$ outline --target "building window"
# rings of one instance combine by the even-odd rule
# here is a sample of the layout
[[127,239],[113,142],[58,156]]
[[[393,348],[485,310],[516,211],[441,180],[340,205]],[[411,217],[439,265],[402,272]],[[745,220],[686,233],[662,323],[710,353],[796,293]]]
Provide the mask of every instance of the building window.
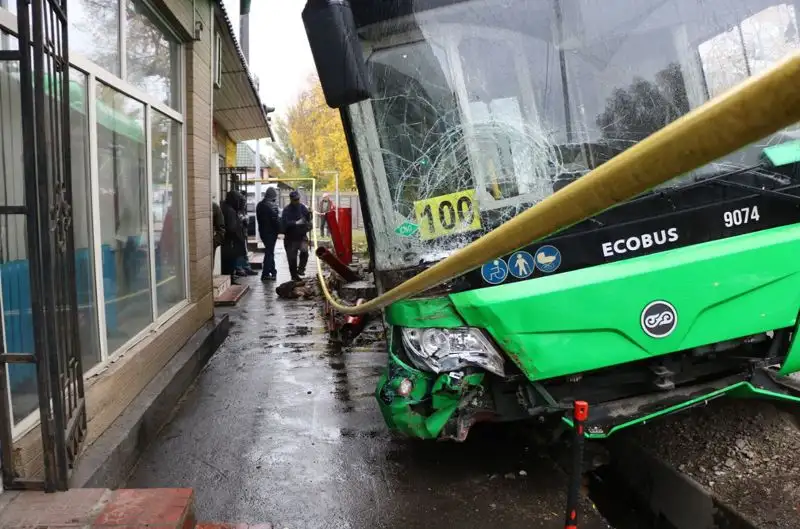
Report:
[[152,124],[151,140],[153,205],[152,210],[155,244],[155,258],[157,311],[161,315],[186,298],[185,269],[185,257],[184,214],[182,206],[184,202],[184,193],[182,163],[182,128],[180,124],[157,111],[153,111],[151,120]]
[[121,24],[119,0],[68,0],[69,24],[69,48],[72,53],[77,53],[115,75],[120,76],[122,71],[121,60]]
[[157,19],[147,7],[139,0],[126,0],[126,23],[125,39],[126,61],[126,79],[159,101],[175,109],[180,111],[180,47],[176,40],[156,22]]
[[16,14],[17,10],[16,0],[0,0],[0,8],[2,8],[8,10],[13,14]]
[[109,351],[115,351],[145,329],[154,320],[150,276],[150,247],[148,213],[147,157],[145,131],[145,105],[102,83],[98,83],[96,104],[97,126],[98,177],[100,194],[100,217],[107,342]]
[[92,233],[90,167],[90,130],[88,114],[87,75],[72,68],[70,74],[70,88],[71,101],[70,124],[72,132],[70,136],[71,160],[71,172],[73,195],[73,228],[75,251],[76,290],[78,306],[79,339],[82,356],[82,367],[85,372],[98,365],[102,358],[97,314],[98,306],[95,285],[94,247]]

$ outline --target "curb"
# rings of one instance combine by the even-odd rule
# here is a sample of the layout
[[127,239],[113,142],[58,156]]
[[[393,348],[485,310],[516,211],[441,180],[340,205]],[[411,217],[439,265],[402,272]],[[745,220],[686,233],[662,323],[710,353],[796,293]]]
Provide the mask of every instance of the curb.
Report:
[[79,456],[70,480],[70,488],[103,488],[116,489],[124,484],[143,451],[148,447],[168,420],[179,400],[213,354],[227,337],[231,326],[230,317],[226,314],[216,316],[204,324],[170,360],[164,368],[152,379],[123,412],[101,436]]

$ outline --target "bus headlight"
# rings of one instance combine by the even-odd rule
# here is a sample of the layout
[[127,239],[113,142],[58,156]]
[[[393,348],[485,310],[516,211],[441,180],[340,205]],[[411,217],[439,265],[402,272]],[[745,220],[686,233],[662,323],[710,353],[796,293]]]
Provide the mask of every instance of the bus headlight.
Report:
[[403,343],[408,353],[409,358],[417,368],[438,373],[454,371],[470,365],[477,366],[500,376],[504,376],[504,359],[487,338],[481,330],[472,328],[458,328],[454,329],[436,328],[419,329],[413,328],[402,328],[402,335]]

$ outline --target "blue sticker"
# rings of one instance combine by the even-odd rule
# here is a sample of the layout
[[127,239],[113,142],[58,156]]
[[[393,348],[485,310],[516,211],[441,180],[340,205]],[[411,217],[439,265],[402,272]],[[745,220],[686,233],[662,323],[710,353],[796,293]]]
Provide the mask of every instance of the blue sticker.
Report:
[[486,282],[493,285],[498,285],[506,280],[508,273],[508,267],[503,259],[497,259],[489,263],[484,264],[481,268],[481,273],[484,280]]
[[534,258],[527,251],[519,251],[512,254],[508,262],[509,264],[509,273],[516,278],[520,279],[524,279],[530,276],[533,272],[535,268]]
[[551,245],[547,245],[540,248],[536,251],[535,260],[536,267],[541,271],[545,273],[551,273],[557,270],[561,263],[561,255],[558,249]]

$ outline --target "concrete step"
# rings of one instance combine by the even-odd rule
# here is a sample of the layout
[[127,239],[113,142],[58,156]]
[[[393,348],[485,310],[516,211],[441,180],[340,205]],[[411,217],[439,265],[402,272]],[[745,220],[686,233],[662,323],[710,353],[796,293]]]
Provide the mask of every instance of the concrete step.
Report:
[[223,294],[231,285],[231,281],[230,276],[223,275],[213,277],[213,294],[215,298]]

